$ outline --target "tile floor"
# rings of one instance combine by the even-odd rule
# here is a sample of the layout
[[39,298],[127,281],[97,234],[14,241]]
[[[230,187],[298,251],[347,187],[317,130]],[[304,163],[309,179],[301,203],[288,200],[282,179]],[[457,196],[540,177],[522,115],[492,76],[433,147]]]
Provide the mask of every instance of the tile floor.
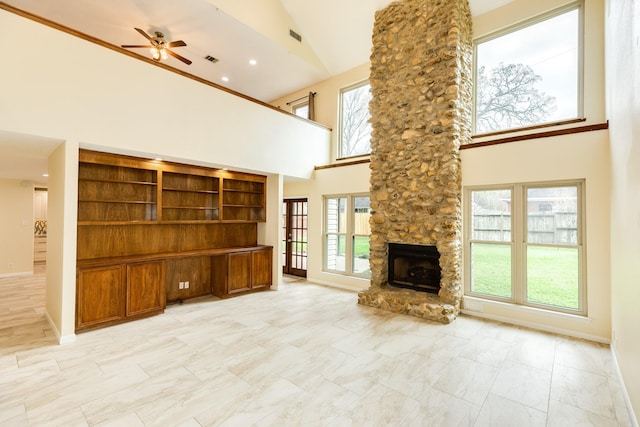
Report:
[[608,346],[464,316],[447,326],[357,305],[355,294],[286,277],[279,292],[266,292],[225,300],[206,298],[168,307],[163,315],[78,335],[75,343],[58,346],[44,317],[44,271],[41,266],[33,277],[0,279],[0,426],[482,426],[631,426]]

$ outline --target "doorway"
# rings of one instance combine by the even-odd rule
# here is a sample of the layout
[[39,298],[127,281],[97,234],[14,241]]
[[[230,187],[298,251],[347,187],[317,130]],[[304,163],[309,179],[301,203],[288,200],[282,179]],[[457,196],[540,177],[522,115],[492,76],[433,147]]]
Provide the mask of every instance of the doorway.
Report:
[[47,215],[48,193],[47,188],[35,187],[34,190],[34,263],[42,263],[46,262],[47,244]]
[[308,225],[308,200],[305,198],[297,199],[284,199],[283,204],[282,231],[283,250],[282,255],[283,273],[303,277],[307,277],[307,247]]

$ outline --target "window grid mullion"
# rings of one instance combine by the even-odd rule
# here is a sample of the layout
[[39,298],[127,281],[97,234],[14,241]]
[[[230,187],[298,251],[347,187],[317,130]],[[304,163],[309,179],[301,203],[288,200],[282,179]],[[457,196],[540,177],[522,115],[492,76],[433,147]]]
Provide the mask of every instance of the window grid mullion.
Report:
[[346,197],[346,219],[345,254],[345,271],[350,274],[353,274],[353,263],[352,259],[353,234],[354,213],[353,204],[354,203],[353,196]]
[[523,244],[524,235],[523,230],[524,226],[523,211],[522,207],[523,201],[523,194],[521,186],[515,185],[511,187],[512,197],[512,210],[511,214],[512,222],[512,257],[512,292],[513,300],[520,305],[524,302],[525,291],[523,286],[526,274],[526,256],[523,250]]

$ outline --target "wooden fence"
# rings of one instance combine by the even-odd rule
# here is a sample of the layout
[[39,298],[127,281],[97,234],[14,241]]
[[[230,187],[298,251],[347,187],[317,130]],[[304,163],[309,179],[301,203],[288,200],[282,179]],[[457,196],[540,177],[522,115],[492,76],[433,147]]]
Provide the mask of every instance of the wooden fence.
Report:
[[[540,212],[540,213],[528,213],[527,229],[528,239],[528,243],[553,244],[576,245],[578,241],[577,218],[577,214],[568,212]],[[497,213],[498,214],[477,214],[473,215],[473,234],[472,238],[475,240],[494,241],[511,241],[511,219],[510,215]]]

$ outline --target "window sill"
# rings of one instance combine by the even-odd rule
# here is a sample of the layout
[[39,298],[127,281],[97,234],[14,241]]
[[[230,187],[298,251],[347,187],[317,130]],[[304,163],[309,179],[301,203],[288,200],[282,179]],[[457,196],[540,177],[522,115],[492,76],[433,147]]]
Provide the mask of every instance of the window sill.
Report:
[[[482,147],[520,141],[551,137],[586,132],[601,130],[605,130],[609,128],[608,122],[605,123],[591,124],[583,126],[571,127],[563,128],[549,131],[529,133],[519,134],[507,137],[495,139],[490,139],[491,134],[477,135],[472,138],[490,138],[479,142],[471,142],[460,146],[461,150],[465,149]],[[511,131],[508,133],[516,133],[522,131],[522,129]]]
[[538,125],[516,128],[507,129],[498,131],[490,132],[479,134],[473,134],[471,139],[482,139],[491,137],[495,137],[500,135],[511,134],[522,132],[526,132],[541,129],[552,127],[567,125],[586,122],[586,118],[576,118],[572,119],[554,122],[544,123]]
[[370,158],[368,157],[360,160],[356,160],[345,162],[335,163],[327,165],[317,166],[313,169],[317,170],[328,169],[340,167],[357,165],[361,164],[370,163]]

